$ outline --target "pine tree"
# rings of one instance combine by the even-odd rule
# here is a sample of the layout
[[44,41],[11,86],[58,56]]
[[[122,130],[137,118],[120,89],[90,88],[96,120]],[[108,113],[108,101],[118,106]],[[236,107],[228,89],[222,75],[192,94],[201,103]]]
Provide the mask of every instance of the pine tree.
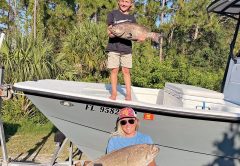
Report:
[[1,0],[0,3],[0,31],[5,31],[10,29],[14,22],[13,19],[13,9],[11,5],[10,6],[11,1]]

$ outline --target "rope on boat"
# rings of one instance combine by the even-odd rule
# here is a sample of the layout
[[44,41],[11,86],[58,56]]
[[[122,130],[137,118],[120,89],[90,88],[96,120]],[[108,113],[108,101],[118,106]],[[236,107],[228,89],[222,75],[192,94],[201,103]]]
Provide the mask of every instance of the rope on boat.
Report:
[[27,96],[23,93],[21,93],[13,92],[13,96],[14,95]]
[[12,99],[14,95],[23,96],[27,96],[23,93],[19,93],[13,90],[13,85],[11,84],[2,84],[4,85],[0,85],[0,98],[2,98],[4,100],[8,100]]
[[8,100],[13,98],[13,96],[14,92],[11,84],[6,84],[4,85],[0,85],[0,97],[4,100]]

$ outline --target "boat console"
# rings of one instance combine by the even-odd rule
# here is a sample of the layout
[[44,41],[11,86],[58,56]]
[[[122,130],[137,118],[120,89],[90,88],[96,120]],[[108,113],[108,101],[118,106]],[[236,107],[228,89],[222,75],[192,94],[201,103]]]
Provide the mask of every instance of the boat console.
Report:
[[229,72],[228,72],[225,84],[223,93],[224,93],[225,100],[236,104],[240,105],[240,71],[240,57],[237,57],[236,60],[237,60],[235,64],[234,61],[231,60],[229,67]]

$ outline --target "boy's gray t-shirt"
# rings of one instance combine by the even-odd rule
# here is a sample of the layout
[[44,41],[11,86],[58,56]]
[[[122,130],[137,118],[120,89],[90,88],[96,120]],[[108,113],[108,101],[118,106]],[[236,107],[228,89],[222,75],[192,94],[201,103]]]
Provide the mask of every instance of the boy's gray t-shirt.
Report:
[[[108,44],[106,50],[106,51],[111,52],[115,52],[123,54],[128,54],[132,53],[132,42],[129,40],[124,39],[116,37],[112,38],[109,38]],[[129,22],[136,23],[136,20],[134,16],[129,14],[124,14],[118,10],[114,10],[108,14],[107,19],[107,26],[112,25],[124,22]]]

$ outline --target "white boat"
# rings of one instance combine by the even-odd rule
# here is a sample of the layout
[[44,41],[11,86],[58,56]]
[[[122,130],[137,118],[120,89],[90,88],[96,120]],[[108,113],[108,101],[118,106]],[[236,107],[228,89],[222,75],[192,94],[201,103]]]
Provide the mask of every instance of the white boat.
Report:
[[[110,95],[110,85],[98,83],[77,82],[58,80],[44,80],[20,82],[13,85],[15,90],[24,92],[27,96],[39,110],[83,152],[93,159],[105,154],[106,146],[110,133],[114,131],[114,125],[116,121],[119,108],[127,107],[132,107],[137,113],[138,118],[141,120],[140,131],[151,136],[155,144],[159,145],[161,150],[156,160],[157,165],[168,166],[206,166],[210,165],[231,166],[240,166],[240,92],[240,57],[234,57],[232,52],[229,57],[223,89],[223,93],[217,92],[203,88],[180,84],[167,83],[163,89],[155,89],[132,87],[133,101],[124,101],[125,87],[120,85],[118,88],[118,99],[115,101],[108,99]],[[220,13],[227,15],[232,14],[237,14],[235,18],[238,20],[236,31],[238,32],[240,21],[239,17],[240,9],[240,0],[219,0],[213,2],[207,10]],[[236,40],[235,38],[232,43],[234,45]]]

